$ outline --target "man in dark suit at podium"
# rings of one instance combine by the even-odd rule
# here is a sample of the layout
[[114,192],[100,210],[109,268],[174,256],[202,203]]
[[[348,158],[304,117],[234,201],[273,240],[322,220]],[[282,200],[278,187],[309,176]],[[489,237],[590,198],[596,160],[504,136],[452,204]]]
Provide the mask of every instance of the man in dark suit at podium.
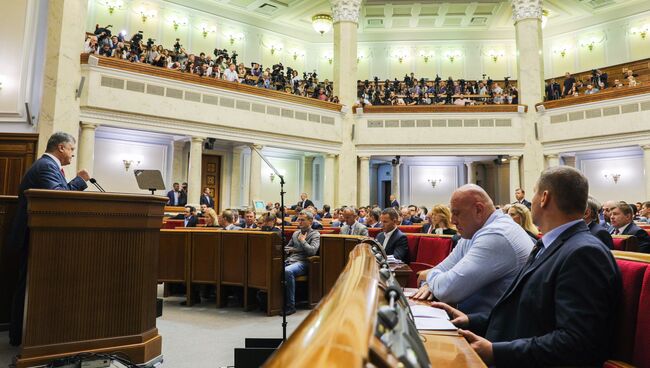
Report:
[[18,206],[13,224],[12,231],[9,235],[8,241],[9,245],[17,248],[19,252],[19,273],[16,290],[13,300],[10,331],[9,336],[11,345],[17,346],[21,344],[27,269],[29,234],[27,223],[28,218],[27,209],[27,199],[24,195],[25,190],[32,189],[68,190],[84,191],[87,187],[86,181],[90,179],[89,173],[83,169],[78,172],[76,177],[69,182],[66,181],[63,166],[69,165],[74,155],[76,143],[75,139],[72,135],[62,132],[57,132],[50,137],[47,144],[46,151],[30,168],[22,179],[19,189]]
[[215,209],[214,208],[214,204],[215,206],[214,200],[211,195],[210,192],[211,192],[209,187],[205,187],[204,190],[203,194],[201,195],[200,202],[201,205],[205,204],[207,207]]

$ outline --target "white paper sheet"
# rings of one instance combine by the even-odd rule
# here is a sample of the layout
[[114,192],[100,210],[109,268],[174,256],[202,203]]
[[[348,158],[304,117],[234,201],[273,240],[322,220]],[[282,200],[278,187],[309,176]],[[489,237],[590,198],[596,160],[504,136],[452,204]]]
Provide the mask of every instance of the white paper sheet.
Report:
[[414,317],[441,318],[439,319],[449,320],[449,317],[445,311],[441,309],[432,307],[427,305],[413,305],[410,307]]
[[442,331],[456,331],[457,329],[449,320],[440,318],[420,317],[415,317],[415,325],[418,330],[427,330],[431,331],[435,330]]

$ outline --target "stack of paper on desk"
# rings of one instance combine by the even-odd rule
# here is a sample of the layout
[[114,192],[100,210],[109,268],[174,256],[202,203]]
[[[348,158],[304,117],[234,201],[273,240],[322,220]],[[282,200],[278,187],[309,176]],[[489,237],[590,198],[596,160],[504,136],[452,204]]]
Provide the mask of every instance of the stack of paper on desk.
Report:
[[415,320],[415,325],[418,330],[454,331],[458,329],[449,321],[447,313],[443,310],[425,305],[411,305],[411,310]]

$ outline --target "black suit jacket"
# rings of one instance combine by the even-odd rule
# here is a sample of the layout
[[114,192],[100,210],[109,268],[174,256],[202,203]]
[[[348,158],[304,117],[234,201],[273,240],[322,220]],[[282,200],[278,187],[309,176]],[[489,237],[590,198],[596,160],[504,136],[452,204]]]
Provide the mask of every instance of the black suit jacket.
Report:
[[390,204],[390,207],[396,208],[400,208],[398,207],[400,206],[398,201],[397,200],[393,200]]
[[[297,206],[299,206],[304,209],[305,209],[310,206],[314,206],[313,202],[311,200],[307,199],[303,202],[304,201],[299,201],[297,204]],[[304,207],[303,205],[304,202]]]
[[615,333],[616,316],[622,288],[620,272],[610,250],[590,233],[585,223],[581,221],[565,231],[536,258],[533,263],[524,267],[490,313],[469,314],[470,329],[492,341],[495,365],[501,367],[564,366],[601,366],[608,357]]
[[206,207],[213,208],[214,208],[214,200],[211,196],[207,196],[204,194],[202,194],[200,199],[200,203],[201,205],[204,204],[208,206]]
[[[407,236],[398,229],[396,229],[390,238],[385,248],[386,254],[389,255],[393,254],[395,258],[402,260],[405,263],[409,263],[409,258],[408,241]],[[381,244],[383,244],[386,235],[384,232],[380,232],[375,239]]]
[[197,227],[198,221],[198,220],[197,216],[192,216],[187,219],[187,225],[184,227]]
[[592,221],[588,226],[591,233],[605,244],[609,249],[613,249],[613,240],[607,229],[595,221]]
[[650,253],[650,237],[646,231],[635,224],[630,222],[630,224],[621,235],[630,235],[634,236],[638,239],[639,245],[639,252],[646,253]]
[[[531,207],[531,202],[530,202],[525,199],[523,199],[521,203],[522,204],[528,208],[530,211]],[[511,204],[516,204],[521,202],[516,201]]]

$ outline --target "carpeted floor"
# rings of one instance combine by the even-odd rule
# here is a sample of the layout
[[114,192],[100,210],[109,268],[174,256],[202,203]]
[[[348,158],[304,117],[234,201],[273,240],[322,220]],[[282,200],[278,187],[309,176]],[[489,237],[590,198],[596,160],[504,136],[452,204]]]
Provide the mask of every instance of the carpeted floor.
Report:
[[[234,348],[244,346],[244,337],[271,337],[282,338],[281,316],[268,317],[260,311],[243,312],[242,308],[233,307],[217,309],[213,303],[204,302],[189,308],[180,306],[181,298],[171,297],[165,299],[163,310],[163,316],[157,320],[157,326],[163,339],[163,352],[164,360],[163,367],[172,368],[209,368],[234,366]],[[13,356],[19,353],[19,349],[9,346],[7,331],[0,332],[0,367],[7,367],[11,362]],[[287,329],[289,336],[309,313],[309,310],[299,309],[295,314],[287,317],[288,324]],[[162,296],[162,288],[158,293]]]

